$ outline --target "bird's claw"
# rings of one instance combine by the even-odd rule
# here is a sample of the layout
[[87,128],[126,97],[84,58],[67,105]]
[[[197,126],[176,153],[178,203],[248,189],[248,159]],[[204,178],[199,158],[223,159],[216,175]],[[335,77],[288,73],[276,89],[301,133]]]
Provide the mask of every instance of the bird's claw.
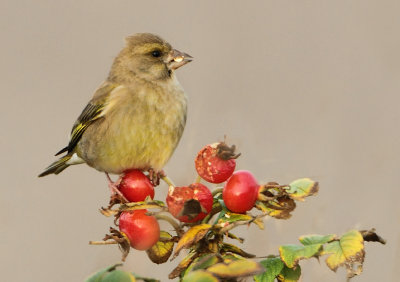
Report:
[[119,184],[120,184],[120,180],[113,182],[108,174],[106,172],[106,174],[108,181],[108,186],[110,190],[111,194],[110,200],[110,204],[125,203],[129,202],[125,197],[120,191],[118,188]]
[[149,175],[148,176],[150,181],[154,186],[158,186],[160,184],[160,180],[161,178],[166,176],[165,172],[163,170],[159,171],[155,171],[154,169],[150,168],[148,171]]

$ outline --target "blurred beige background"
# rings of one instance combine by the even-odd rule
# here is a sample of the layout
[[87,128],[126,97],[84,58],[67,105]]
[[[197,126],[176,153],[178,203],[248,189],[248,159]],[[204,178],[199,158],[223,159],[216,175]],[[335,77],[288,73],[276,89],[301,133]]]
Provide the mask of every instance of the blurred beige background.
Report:
[[[363,274],[353,281],[398,281],[400,257],[399,153],[400,33],[400,1],[343,1],[120,1],[99,0],[85,1],[3,0],[0,4],[1,56],[0,72],[2,109],[0,113],[1,133],[1,174],[2,184],[0,202],[1,231],[0,270],[2,281],[81,281],[92,272],[119,261],[120,253],[116,246],[89,246],[87,241],[101,239],[113,221],[100,215],[97,209],[107,204],[108,190],[104,175],[84,165],[72,167],[61,174],[40,179],[36,177],[53,159],[53,154],[66,145],[69,130],[93,92],[106,76],[113,58],[122,46],[124,37],[137,32],[155,32],[171,42],[173,46],[194,56],[196,60],[178,71],[178,78],[190,97],[188,122],[183,138],[166,170],[177,184],[189,184],[195,177],[193,158],[202,146],[228,136],[228,140],[238,146],[242,156],[238,162],[238,168],[252,170],[260,181],[277,181],[284,183],[305,176],[317,179],[321,186],[319,195],[299,204],[291,220],[286,221],[268,220],[264,231],[242,228],[239,232],[248,239],[244,246],[248,251],[261,255],[276,253],[279,244],[296,243],[299,235],[313,233],[342,233],[351,228],[364,229],[374,227],[389,242],[386,246],[370,243],[366,244],[367,255]],[[124,268],[167,281],[167,274],[179,261],[158,266],[149,262],[144,253],[132,251]],[[303,281],[345,281],[345,271],[330,272],[323,261],[302,261]],[[158,187],[156,198],[164,199],[166,185]]]

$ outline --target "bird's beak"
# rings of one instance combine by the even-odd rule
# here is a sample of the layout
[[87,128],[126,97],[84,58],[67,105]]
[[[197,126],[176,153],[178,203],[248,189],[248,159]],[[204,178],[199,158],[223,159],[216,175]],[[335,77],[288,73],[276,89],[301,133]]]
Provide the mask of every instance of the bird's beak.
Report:
[[168,67],[168,69],[173,70],[175,70],[184,65],[192,61],[193,57],[183,52],[181,52],[175,49],[171,50],[166,59],[166,63]]

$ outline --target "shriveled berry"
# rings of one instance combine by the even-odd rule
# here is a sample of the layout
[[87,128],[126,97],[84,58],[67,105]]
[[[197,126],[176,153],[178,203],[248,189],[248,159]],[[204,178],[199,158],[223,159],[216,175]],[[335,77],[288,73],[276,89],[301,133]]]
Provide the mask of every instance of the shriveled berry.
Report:
[[213,203],[213,198],[211,193],[209,189],[204,185],[200,183],[194,183],[190,185],[182,187],[175,187],[170,190],[167,196],[166,201],[169,211],[174,217],[183,222],[192,223],[201,220],[211,211]]

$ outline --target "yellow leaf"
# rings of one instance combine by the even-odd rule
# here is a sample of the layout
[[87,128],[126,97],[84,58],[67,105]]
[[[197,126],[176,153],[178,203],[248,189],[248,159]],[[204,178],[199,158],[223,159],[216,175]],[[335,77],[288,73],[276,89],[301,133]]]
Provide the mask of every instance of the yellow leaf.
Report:
[[331,242],[326,245],[323,249],[322,254],[329,254],[329,256],[326,260],[327,266],[335,272],[339,266],[346,265],[347,269],[357,263],[362,265],[364,258],[365,253],[364,250],[364,241],[362,236],[359,231],[355,230],[351,230],[343,235],[340,240]]
[[221,251],[227,253],[232,253],[237,254],[243,257],[250,258],[256,257],[255,256],[255,255],[248,253],[236,246],[232,244],[227,243],[223,243],[222,248],[221,246]]
[[264,230],[264,222],[262,218],[257,218],[252,222],[255,224],[262,230]]
[[177,245],[173,258],[174,258],[178,255],[181,250],[185,248],[189,248],[193,245],[195,244],[203,238],[211,228],[213,226],[209,224],[201,224],[195,226],[191,228],[182,236]]
[[171,236],[168,232],[162,231],[160,233],[160,238],[158,242],[149,249],[146,252],[151,261],[157,264],[160,264],[166,262],[170,256],[173,250],[174,242],[170,239],[172,239],[172,234]]
[[219,277],[224,278],[236,278],[259,274],[266,270],[258,263],[254,261],[246,259],[240,259],[231,262],[227,264],[223,263],[219,263],[212,266],[207,269],[207,271],[214,274]]
[[230,212],[226,212],[225,215],[218,220],[218,223],[228,222],[230,223],[240,221],[247,221],[252,220],[252,217],[250,215],[244,214],[239,214]]
[[202,270],[196,270],[198,271],[191,272],[183,277],[182,282],[195,282],[193,281],[200,282],[218,282],[219,280],[214,276],[212,274]]

